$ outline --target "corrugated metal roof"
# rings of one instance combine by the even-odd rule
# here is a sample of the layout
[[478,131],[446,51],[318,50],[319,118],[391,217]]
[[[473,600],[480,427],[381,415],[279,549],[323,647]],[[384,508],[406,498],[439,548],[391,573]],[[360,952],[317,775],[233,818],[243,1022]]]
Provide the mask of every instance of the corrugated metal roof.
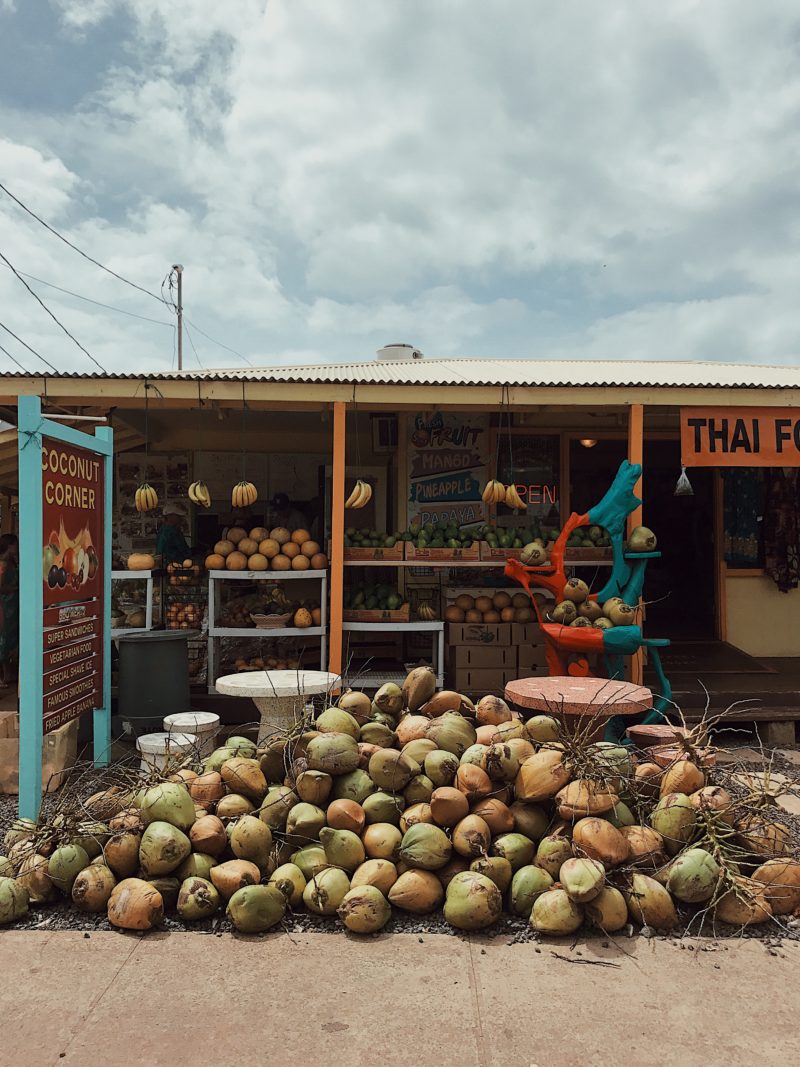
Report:
[[787,365],[772,366],[698,361],[666,362],[631,360],[604,361],[515,359],[424,358],[397,362],[383,361],[209,369],[142,374],[118,373],[72,373],[37,375],[25,375],[18,372],[3,374],[3,378],[61,378],[131,380],[244,381],[360,385],[376,384],[495,387],[615,387],[769,389],[800,389],[800,367]]

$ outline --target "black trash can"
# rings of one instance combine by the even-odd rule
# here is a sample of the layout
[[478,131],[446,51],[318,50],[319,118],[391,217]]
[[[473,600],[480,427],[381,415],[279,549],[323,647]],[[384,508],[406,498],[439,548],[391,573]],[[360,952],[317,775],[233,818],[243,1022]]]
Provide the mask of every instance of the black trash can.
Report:
[[136,736],[162,730],[164,716],[190,710],[190,695],[188,661],[188,639],[199,636],[197,631],[177,630],[153,630],[119,636],[119,682],[118,721],[112,728],[117,736],[124,734]]

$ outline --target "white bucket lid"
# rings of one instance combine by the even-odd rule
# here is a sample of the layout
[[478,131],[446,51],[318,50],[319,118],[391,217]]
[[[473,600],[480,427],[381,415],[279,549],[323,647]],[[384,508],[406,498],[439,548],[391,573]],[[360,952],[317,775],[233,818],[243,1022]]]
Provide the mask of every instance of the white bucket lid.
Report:
[[196,735],[187,733],[176,733],[158,732],[140,736],[137,740],[137,749],[141,752],[152,754],[180,751],[190,748],[196,744],[197,740]]
[[164,718],[163,723],[164,729],[170,732],[177,730],[207,732],[219,726],[220,720],[219,715],[209,712],[199,711],[193,712],[175,713]]

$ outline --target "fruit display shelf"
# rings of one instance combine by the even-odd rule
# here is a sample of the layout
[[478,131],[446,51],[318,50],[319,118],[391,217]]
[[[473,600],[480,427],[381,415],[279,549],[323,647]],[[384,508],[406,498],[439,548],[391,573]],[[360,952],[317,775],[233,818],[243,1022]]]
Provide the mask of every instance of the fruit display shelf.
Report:
[[[287,637],[318,637],[320,641],[320,670],[324,670],[327,658],[327,593],[328,575],[327,570],[283,571],[244,571],[210,570],[208,576],[208,693],[215,693],[216,667],[218,656],[217,642],[222,638]],[[216,620],[220,617],[220,587],[222,582],[234,581],[269,582],[274,584],[299,580],[320,582],[320,596],[321,621],[319,626],[301,627],[282,627],[260,630],[255,627],[225,627],[218,625]]]
[[139,580],[146,582],[145,616],[145,625],[141,627],[120,627],[111,629],[111,639],[115,640],[127,634],[150,631],[153,627],[153,591],[156,572],[149,570],[112,570],[111,575],[112,582]]

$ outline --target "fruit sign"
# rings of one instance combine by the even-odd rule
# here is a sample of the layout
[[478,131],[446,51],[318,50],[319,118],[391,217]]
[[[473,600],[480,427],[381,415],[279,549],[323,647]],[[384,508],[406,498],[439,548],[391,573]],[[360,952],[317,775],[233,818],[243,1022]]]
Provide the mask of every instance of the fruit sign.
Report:
[[107,764],[110,745],[110,543],[112,430],[102,427],[92,436],[43,417],[39,397],[20,397],[18,419],[20,506],[20,739],[19,813],[24,817],[36,818],[41,803],[43,735],[90,711],[94,713],[94,765]]

